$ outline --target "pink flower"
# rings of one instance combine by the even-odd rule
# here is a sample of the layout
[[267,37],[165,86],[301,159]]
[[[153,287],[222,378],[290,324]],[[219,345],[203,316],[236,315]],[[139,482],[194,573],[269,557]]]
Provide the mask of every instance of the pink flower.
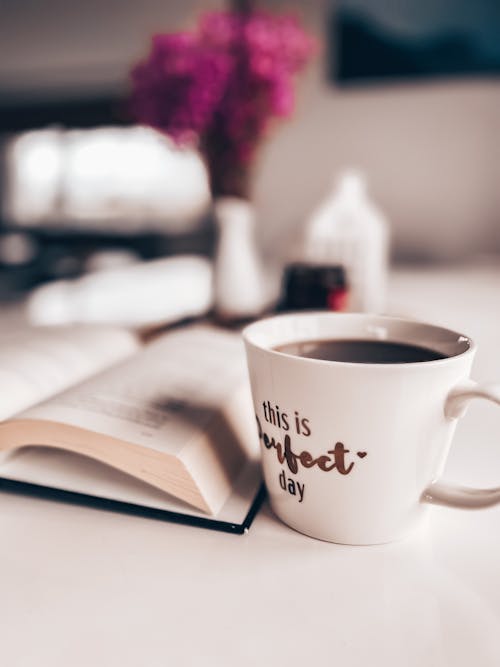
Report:
[[207,127],[224,93],[232,60],[225,53],[207,49],[192,33],[179,33],[153,36],[150,56],[131,71],[133,86],[131,105],[134,116],[141,122],[154,127],[171,135],[176,140],[182,142],[198,137]]
[[214,168],[227,169],[250,162],[259,142],[266,132],[273,117],[288,117],[294,110],[294,77],[304,66],[315,51],[315,42],[304,30],[296,17],[260,11],[245,13],[222,11],[202,14],[195,31],[155,35],[147,58],[135,66],[131,73],[132,83],[131,108],[136,119],[172,136],[179,143],[199,143],[205,151],[208,161]]

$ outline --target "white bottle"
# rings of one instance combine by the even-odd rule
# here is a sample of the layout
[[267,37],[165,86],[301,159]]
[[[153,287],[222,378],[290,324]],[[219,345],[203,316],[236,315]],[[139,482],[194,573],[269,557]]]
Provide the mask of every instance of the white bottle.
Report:
[[386,219],[369,198],[366,191],[366,183],[363,175],[356,171],[350,169],[341,175],[328,197],[313,214],[307,225],[303,251],[304,261],[314,264],[341,264],[346,272],[349,291],[348,310],[353,311],[379,313],[384,311],[386,298],[389,242],[389,228]]

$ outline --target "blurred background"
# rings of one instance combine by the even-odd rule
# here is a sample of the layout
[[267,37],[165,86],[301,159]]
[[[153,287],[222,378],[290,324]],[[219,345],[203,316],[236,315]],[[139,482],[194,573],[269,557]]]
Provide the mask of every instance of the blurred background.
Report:
[[[377,0],[312,0],[293,3],[269,0],[251,4],[274,12],[297,10],[305,26],[318,40],[319,50],[297,81],[295,114],[267,137],[256,156],[251,187],[259,249],[270,262],[284,263],[292,243],[340,173],[353,166],[364,174],[371,196],[390,221],[392,260],[396,263],[461,263],[469,261],[498,261],[500,249],[500,4],[495,0]],[[134,125],[128,104],[131,66],[147,54],[152,34],[190,28],[200,12],[233,8],[250,3],[185,0],[91,0],[69,3],[62,0],[4,0],[0,5],[0,298],[11,299],[43,281],[77,276],[105,265],[121,266],[132,261],[189,252],[212,256],[216,237],[210,207],[210,187],[204,162],[195,150],[179,150],[169,138],[150,128]]]

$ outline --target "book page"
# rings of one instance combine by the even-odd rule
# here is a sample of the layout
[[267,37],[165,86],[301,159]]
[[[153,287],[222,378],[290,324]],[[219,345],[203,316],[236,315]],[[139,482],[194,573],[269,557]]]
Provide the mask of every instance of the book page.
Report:
[[2,329],[0,336],[0,420],[4,420],[56,394],[131,355],[140,347],[134,335],[127,331],[110,327],[89,327],[27,327]]
[[[216,513],[230,494],[234,480],[244,464],[258,457],[258,442],[246,366],[243,342],[240,335],[213,327],[196,325],[173,330],[159,337],[131,358],[15,416],[11,441],[19,445],[47,445],[82,453],[144,480],[206,511]],[[39,442],[33,442],[39,430]],[[10,441],[5,431],[5,442]]]
[[42,419],[68,424],[177,456],[193,437],[206,432],[209,424],[218,419],[226,404],[236,398],[242,387],[246,391],[248,383],[243,344],[238,334],[198,325],[166,333],[145,347],[130,359],[16,416],[17,419]]

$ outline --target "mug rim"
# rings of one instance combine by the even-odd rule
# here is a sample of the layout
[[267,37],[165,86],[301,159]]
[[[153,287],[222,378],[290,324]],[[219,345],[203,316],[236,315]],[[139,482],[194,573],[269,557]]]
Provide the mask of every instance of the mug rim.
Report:
[[[430,368],[451,363],[456,360],[461,360],[469,356],[474,356],[477,348],[476,343],[468,336],[452,329],[417,319],[402,317],[364,313],[348,313],[321,311],[302,311],[274,315],[260,319],[246,326],[242,331],[242,336],[246,345],[252,346],[273,356],[318,365],[350,367],[373,369],[403,369],[408,370],[412,368],[417,369]],[[439,332],[456,339],[456,343],[461,342],[467,343],[467,348],[455,354],[438,359],[414,362],[394,362],[388,363],[340,361],[302,357],[273,349],[271,345],[263,344],[255,340],[255,335],[262,326],[268,326],[272,321],[297,320],[315,319],[327,320],[351,320],[360,322],[387,323],[406,325],[416,325],[426,328],[430,331]],[[299,337],[294,342],[300,342]]]

